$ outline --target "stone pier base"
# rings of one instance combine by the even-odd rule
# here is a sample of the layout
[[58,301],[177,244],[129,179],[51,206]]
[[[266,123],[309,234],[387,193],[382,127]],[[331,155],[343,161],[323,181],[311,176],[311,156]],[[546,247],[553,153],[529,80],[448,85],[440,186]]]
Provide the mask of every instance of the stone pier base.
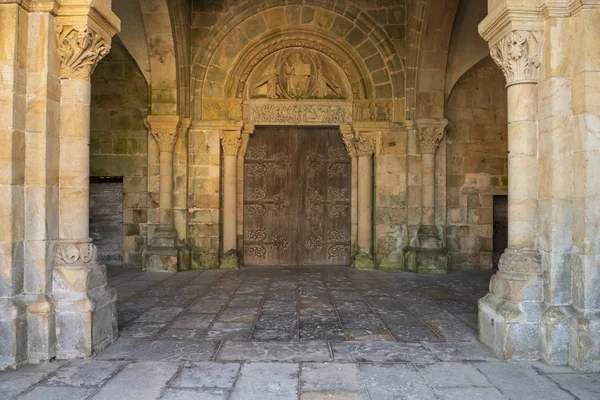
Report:
[[375,266],[372,255],[368,252],[360,250],[355,256],[353,260],[352,267],[358,270],[370,270],[375,268]]
[[221,257],[221,260],[219,266],[220,269],[238,269],[240,265],[239,257],[238,256],[236,250],[232,249],[226,253]]
[[174,272],[178,271],[179,263],[179,256],[180,252],[176,246],[177,240],[176,231],[170,226],[159,226],[155,231],[150,244],[149,248],[144,251],[144,269],[149,272]]
[[580,371],[598,373],[600,372],[600,313],[596,313],[585,315],[578,313],[573,313],[570,320],[570,331],[571,335],[569,345],[570,349],[569,354],[570,354],[569,365]]
[[93,263],[83,265],[56,265],[53,280],[53,290],[55,303],[56,341],[56,358],[61,359],[67,359],[88,357],[102,351],[118,337],[116,305],[117,297],[116,290],[107,285],[106,270],[105,266]]

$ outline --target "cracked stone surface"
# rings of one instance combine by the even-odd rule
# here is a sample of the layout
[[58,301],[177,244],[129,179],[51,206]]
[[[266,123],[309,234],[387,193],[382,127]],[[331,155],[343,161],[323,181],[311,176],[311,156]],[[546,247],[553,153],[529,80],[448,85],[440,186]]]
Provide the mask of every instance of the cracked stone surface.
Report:
[[137,270],[109,269],[110,281],[119,292],[119,327],[121,337],[103,353],[89,360],[57,361],[0,373],[0,399],[302,399],[384,400],[389,399],[596,399],[600,398],[600,374],[581,374],[569,368],[546,366],[538,362],[502,362],[493,357],[476,341],[477,299],[486,293],[491,272],[467,271],[435,276],[421,276],[402,272],[360,271],[344,268],[289,268],[195,271],[175,273],[145,273]]

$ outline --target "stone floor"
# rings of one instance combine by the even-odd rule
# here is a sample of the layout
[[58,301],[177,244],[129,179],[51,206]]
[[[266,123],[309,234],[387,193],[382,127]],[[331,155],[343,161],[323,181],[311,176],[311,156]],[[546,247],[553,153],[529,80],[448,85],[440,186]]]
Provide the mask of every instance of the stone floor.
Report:
[[342,268],[303,268],[299,269],[245,269],[237,271],[198,271],[173,274],[154,274],[131,270],[110,269],[110,283],[119,290],[119,321],[121,338],[103,353],[89,360],[59,361],[0,373],[0,399],[261,399],[349,399],[486,399],[600,399],[600,374],[578,374],[567,367],[548,367],[538,362],[501,362],[490,356],[476,341],[477,299],[486,293],[490,272],[456,272],[441,276],[420,276],[408,273],[375,271],[363,272]]

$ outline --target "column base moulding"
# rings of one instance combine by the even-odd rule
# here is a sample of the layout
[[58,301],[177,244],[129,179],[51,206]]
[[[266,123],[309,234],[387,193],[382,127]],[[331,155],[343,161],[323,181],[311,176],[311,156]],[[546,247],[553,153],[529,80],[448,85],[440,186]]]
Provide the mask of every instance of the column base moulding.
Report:
[[363,250],[359,250],[353,259],[352,264],[352,268],[359,270],[370,270],[375,269],[375,265],[372,254],[370,252]]
[[189,263],[190,253],[188,247],[177,245],[177,234],[174,228],[170,226],[161,226],[156,228],[148,246],[143,253],[143,269],[149,272],[176,272],[179,270],[185,270],[189,269]]
[[238,269],[240,266],[240,261],[238,256],[236,250],[232,249],[227,252],[221,256],[221,259],[219,265],[219,269]]
[[444,248],[437,248],[407,247],[405,250],[405,270],[421,274],[445,274],[448,272],[449,256]]
[[507,249],[501,258],[499,265],[499,272],[492,277],[490,284],[490,293],[483,298],[479,300],[479,340],[485,345],[498,357],[502,359],[530,360],[540,358],[540,321],[543,309],[543,282],[540,256],[537,251],[516,249]]
[[569,361],[569,365],[578,370],[583,372],[600,373],[600,312],[586,314],[579,312],[575,312],[570,315],[570,322]]
[[0,315],[0,371],[7,369],[15,369],[27,362],[27,306],[20,298],[2,298],[0,301],[0,308],[3,312]]
[[[53,296],[55,304],[55,310],[56,336],[56,357],[60,359],[67,359],[88,357],[102,351],[118,337],[116,305],[117,297],[117,291],[107,285],[106,266],[95,263],[95,257],[87,262],[81,259],[71,264],[55,264],[53,276]],[[90,242],[83,245],[93,246]]]

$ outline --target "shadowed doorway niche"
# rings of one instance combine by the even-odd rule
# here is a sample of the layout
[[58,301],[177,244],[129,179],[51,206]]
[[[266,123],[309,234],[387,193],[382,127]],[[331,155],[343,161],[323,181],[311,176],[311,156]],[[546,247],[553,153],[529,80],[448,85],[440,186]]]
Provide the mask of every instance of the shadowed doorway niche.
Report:
[[257,126],[249,142],[244,161],[244,215],[243,262],[245,266],[345,266],[350,264],[351,188],[351,161],[340,135],[339,129],[330,127],[289,126]]

